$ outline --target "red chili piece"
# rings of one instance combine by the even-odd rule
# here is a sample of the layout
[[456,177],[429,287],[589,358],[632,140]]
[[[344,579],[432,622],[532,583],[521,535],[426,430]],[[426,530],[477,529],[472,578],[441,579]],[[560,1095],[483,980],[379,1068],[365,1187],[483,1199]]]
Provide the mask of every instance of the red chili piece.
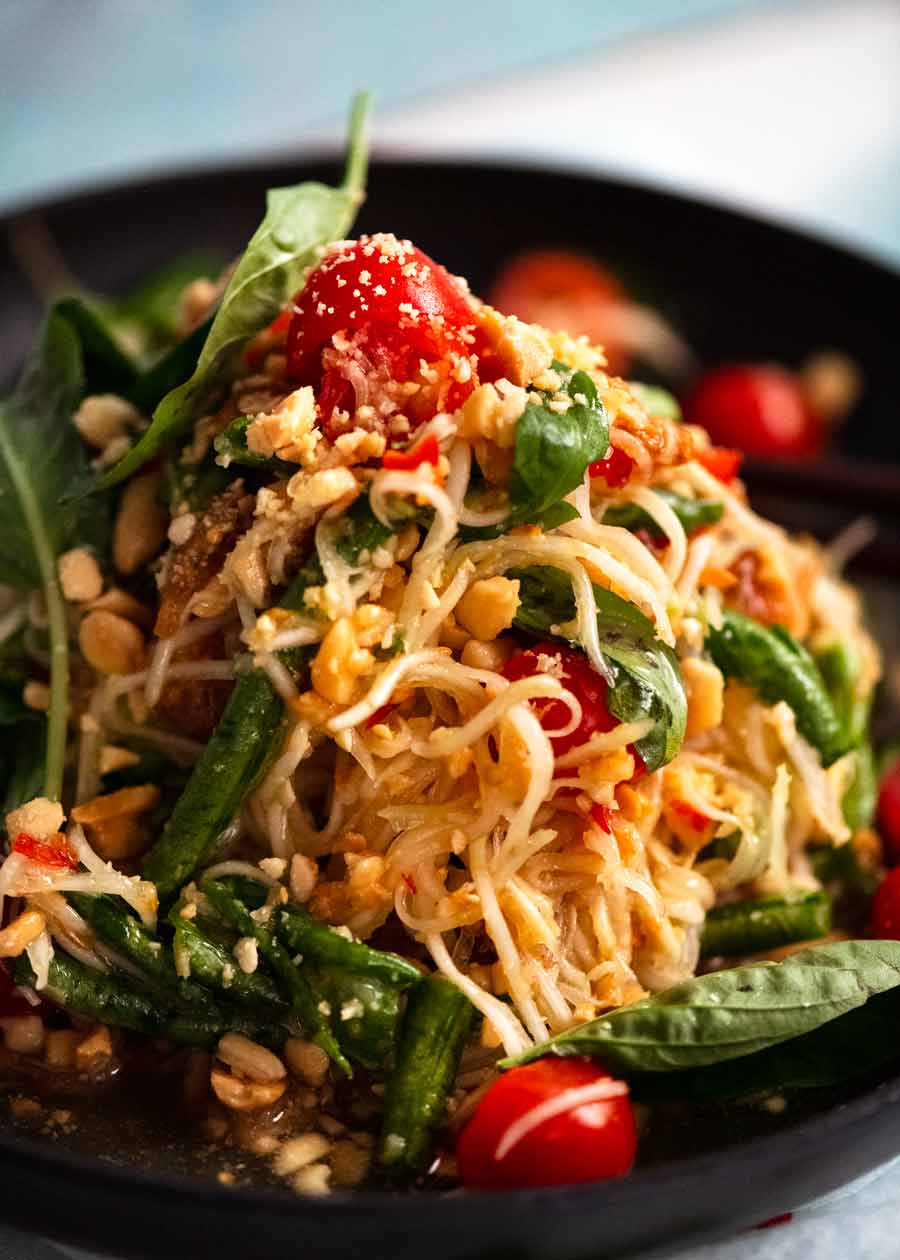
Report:
[[415,470],[425,462],[437,467],[441,455],[437,438],[434,434],[429,434],[406,450],[389,450],[385,452],[382,461],[382,467],[387,470],[410,471]]
[[548,1057],[505,1073],[488,1088],[471,1119],[462,1131],[457,1144],[458,1168],[463,1185],[471,1189],[493,1190],[581,1183],[625,1175],[633,1164],[637,1142],[635,1121],[626,1086],[589,1059]]
[[57,842],[44,841],[24,833],[19,833],[12,847],[12,851],[42,865],[56,869],[77,869],[79,864],[62,836]]

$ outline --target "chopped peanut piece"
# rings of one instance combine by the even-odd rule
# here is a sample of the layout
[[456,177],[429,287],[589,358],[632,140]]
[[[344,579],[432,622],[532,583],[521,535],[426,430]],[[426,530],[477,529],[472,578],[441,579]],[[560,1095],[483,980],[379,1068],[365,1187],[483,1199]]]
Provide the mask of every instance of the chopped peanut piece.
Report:
[[141,424],[141,416],[135,407],[124,398],[111,394],[86,396],[73,417],[74,425],[84,440],[95,449],[102,450],[115,440],[126,438],[128,430]]
[[724,678],[717,665],[697,657],[682,660],[682,672],[686,691],[688,706],[686,734],[689,737],[720,726],[723,718]]
[[296,1038],[288,1038],[284,1045],[284,1056],[291,1073],[316,1089],[323,1084],[328,1074],[329,1062],[327,1053],[314,1043]]
[[277,1055],[242,1034],[229,1032],[220,1039],[216,1052],[219,1058],[237,1073],[255,1082],[269,1082],[282,1080],[286,1074],[285,1066]]
[[87,548],[79,547],[66,552],[59,556],[57,564],[59,579],[65,599],[75,602],[86,602],[96,599],[102,593],[103,579],[97,560]]
[[73,808],[72,819],[86,828],[89,841],[97,853],[107,861],[133,858],[144,852],[151,841],[152,835],[142,816],[158,803],[160,792],[156,786],[150,784],[124,788],[112,793],[98,796]]
[[40,712],[46,712],[50,709],[51,697],[50,689],[46,684],[30,679],[23,688],[22,695],[23,702],[31,709]]
[[109,1028],[101,1024],[96,1027],[89,1035],[79,1042],[75,1052],[75,1064],[80,1071],[97,1066],[98,1061],[111,1058],[113,1053],[113,1046]]
[[511,626],[519,605],[519,581],[498,576],[491,578],[478,580],[471,585],[455,608],[455,615],[458,622],[476,638],[484,642],[490,642]]
[[6,1049],[15,1054],[33,1054],[39,1052],[44,1045],[45,1033],[43,1022],[37,1014],[0,1018],[0,1028]]
[[75,1067],[77,1049],[83,1038],[83,1033],[71,1029],[55,1030],[46,1031],[44,1043],[44,1053],[46,1062],[53,1067],[64,1069],[71,1069]]
[[316,404],[312,386],[303,386],[287,396],[273,410],[257,415],[246,430],[247,448],[251,453],[265,457],[276,457],[311,469],[317,463],[317,449],[322,436],[316,422]]
[[0,957],[17,957],[44,931],[46,924],[44,916],[39,911],[28,909],[20,914],[0,931]]
[[38,839],[43,839],[56,834],[61,830],[65,817],[62,807],[59,802],[43,797],[38,797],[10,812],[6,816],[6,829],[9,836],[13,837],[23,832]]
[[165,541],[169,520],[167,511],[157,499],[160,474],[155,470],[128,481],[123,492],[113,531],[113,558],[116,570],[129,576],[139,571],[156,553]]
[[469,440],[488,439],[502,448],[512,448],[515,444],[515,438],[518,421],[526,407],[527,397],[525,389],[502,378],[494,384],[487,383],[477,387],[463,405],[458,430],[460,436]]
[[110,675],[121,675],[136,672],[142,666],[144,654],[144,638],[139,628],[133,623],[114,613],[96,610],[88,613],[83,619],[79,628],[79,646],[83,655],[89,664],[100,673]]
[[515,316],[506,316],[486,305],[478,309],[477,320],[488,344],[503,366],[503,375],[515,385],[526,386],[551,366],[553,355],[548,334],[537,326],[526,324]]
[[337,704],[349,704],[354,694],[358,678],[372,671],[376,660],[368,648],[378,643],[393,619],[389,611],[372,604],[359,607],[351,617],[339,618],[326,635],[311,666],[311,680],[316,693]]
[[227,1107],[236,1111],[248,1111],[257,1110],[270,1106],[280,1098],[287,1086],[284,1079],[269,1082],[247,1081],[218,1069],[213,1069],[210,1076],[211,1086],[217,1098]]

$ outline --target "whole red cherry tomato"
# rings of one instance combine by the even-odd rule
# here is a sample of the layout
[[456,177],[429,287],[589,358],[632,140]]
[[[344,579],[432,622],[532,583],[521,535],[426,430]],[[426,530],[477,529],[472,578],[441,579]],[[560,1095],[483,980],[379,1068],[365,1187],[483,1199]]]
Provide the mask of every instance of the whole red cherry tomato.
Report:
[[621,338],[619,310],[628,300],[624,288],[615,276],[592,258],[567,249],[532,250],[515,257],[505,266],[489,291],[488,299],[498,310],[557,331],[586,335],[592,343],[603,346],[612,372],[619,375],[626,370],[631,356]]
[[702,378],[684,401],[683,414],[685,421],[704,427],[715,443],[761,457],[789,457],[808,456],[822,449],[824,435],[822,426],[811,411],[794,375],[778,365],[758,364],[726,366],[711,371]]
[[877,815],[877,822],[879,833],[883,842],[886,858],[892,864],[900,863],[900,759],[888,770],[881,783],[878,796]]
[[505,1073],[489,1087],[458,1139],[457,1156],[460,1178],[466,1188],[491,1190],[581,1183],[625,1175],[633,1165],[637,1141],[635,1123],[626,1085],[588,1059],[548,1057]]
[[369,358],[383,357],[394,371],[394,380],[410,380],[420,359],[435,361],[450,352],[465,353],[474,318],[465,291],[457,279],[412,244],[386,233],[332,246],[296,298],[287,341],[288,372],[295,380],[318,386],[321,376],[321,353],[336,334],[360,335]]
[[872,906],[872,935],[878,939],[893,939],[900,940],[900,867],[896,867],[889,871],[876,890]]
[[571,711],[563,701],[554,699],[536,699],[531,702],[543,729],[549,735],[555,756],[560,756],[574,747],[582,745],[596,733],[610,731],[620,722],[611,714],[606,704],[607,681],[593,669],[583,654],[554,642],[546,641],[514,654],[507,662],[502,671],[504,677],[513,681],[543,672],[541,656],[555,662],[553,673],[581,704],[582,716],[578,726],[568,734],[555,736],[552,731],[567,727],[571,718]]

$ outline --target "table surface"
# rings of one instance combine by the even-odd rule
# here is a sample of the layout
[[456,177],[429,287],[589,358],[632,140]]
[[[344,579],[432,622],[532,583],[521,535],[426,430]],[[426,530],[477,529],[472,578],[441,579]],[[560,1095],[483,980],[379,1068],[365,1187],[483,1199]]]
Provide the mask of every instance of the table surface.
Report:
[[[337,139],[346,99],[361,83],[375,89],[378,100],[376,148],[396,153],[469,154],[518,158],[620,174],[749,208],[837,238],[900,266],[900,7],[891,0],[821,0],[779,4],[758,0],[556,0],[549,25],[539,0],[518,0],[512,24],[507,5],[423,6],[416,0],[358,5],[351,0],[258,0],[252,5],[201,0],[83,0],[77,5],[50,0],[7,0],[0,8],[0,212],[67,189],[176,166],[240,161]],[[843,1260],[849,1238],[860,1260],[886,1260],[895,1256],[900,1164],[799,1212],[785,1225],[684,1253],[685,1260]],[[57,1248],[0,1230],[0,1255],[13,1260],[59,1260]]]

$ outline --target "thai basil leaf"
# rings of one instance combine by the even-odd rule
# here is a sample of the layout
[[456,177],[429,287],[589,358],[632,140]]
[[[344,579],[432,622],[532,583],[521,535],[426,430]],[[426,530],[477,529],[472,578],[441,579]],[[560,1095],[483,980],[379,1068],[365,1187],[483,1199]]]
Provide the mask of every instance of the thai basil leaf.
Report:
[[[363,552],[372,552],[382,545],[395,533],[406,526],[406,520],[398,521],[395,529],[383,524],[373,513],[367,495],[361,495],[351,505],[339,521],[340,535],[335,542],[335,548],[342,560],[350,566],[357,565]],[[281,601],[280,607],[298,611],[305,608],[303,596],[309,587],[321,585],[326,579],[317,551],[313,550],[295,576]]]
[[650,1103],[678,1099],[696,1102],[735,1100],[777,1091],[833,1087],[869,1074],[899,1059],[900,992],[893,990],[870,998],[864,1005],[805,1034],[743,1058],[692,1070],[658,1074],[643,1073],[632,1079],[632,1094],[638,1101]]
[[585,372],[566,373],[565,389],[574,401],[565,413],[553,410],[549,394],[540,402],[529,401],[517,424],[513,465],[508,488],[510,508],[509,516],[497,525],[461,528],[460,537],[465,541],[498,537],[517,524],[532,523],[551,529],[577,515],[576,510],[562,500],[582,483],[588,465],[606,455],[609,438],[608,418],[594,382]]
[[838,717],[816,664],[805,648],[781,626],[767,627],[750,618],[731,610],[725,610],[720,628],[709,627],[705,646],[725,676],[738,678],[768,704],[785,701],[794,712],[799,733],[819,751],[823,765],[828,766],[848,748],[847,735]]
[[156,363],[136,379],[127,393],[127,398],[137,409],[146,414],[152,413],[167,395],[185,382],[194,372],[213,323],[214,316],[209,316],[202,324],[175,345]]
[[[690,499],[668,490],[655,488],[654,492],[667,503],[677,517],[688,536],[700,528],[717,523],[723,515],[724,504],[718,501]],[[609,507],[603,515],[603,524],[623,527],[635,533],[638,529],[645,529],[655,538],[665,538],[664,532],[650,514],[633,502]]]
[[502,1066],[526,1062],[549,1053],[560,1055],[589,1055],[626,1074],[665,1072],[701,1068],[754,1054],[814,1030],[863,1005],[871,997],[900,986],[900,941],[854,940],[819,946],[797,953],[780,963],[751,964],[699,977],[560,1034]]
[[130,293],[110,303],[110,315],[115,321],[138,326],[158,342],[168,342],[177,337],[180,317],[179,300],[182,292],[193,280],[213,278],[220,273],[226,261],[220,254],[195,251],[183,255],[171,261],[143,280]]
[[19,587],[42,590],[47,608],[51,663],[51,701],[47,731],[45,795],[58,798],[61,789],[68,707],[68,632],[64,602],[57,575],[57,556],[77,542],[94,541],[104,512],[85,500],[61,502],[66,491],[88,474],[83,449],[71,417],[84,391],[80,343],[70,321],[55,309],[48,316],[35,349],[13,394],[0,405],[0,581]]
[[302,285],[306,273],[317,262],[320,247],[347,234],[364,193],[364,179],[367,157],[364,129],[369,99],[363,94],[356,98],[351,116],[349,152],[344,182],[336,189],[313,181],[268,191],[265,218],[250,241],[227,286],[192,377],[167,394],[156,409],[150,426],[131,450],[101,479],[100,486],[109,486],[132,474],[165,446],[183,436],[221,379],[221,374],[241,348],[275,318]]
[[[654,771],[674,758],[683,743],[686,723],[686,699],[676,655],[656,638],[654,626],[636,607],[610,591],[595,585],[593,589],[598,611],[598,625],[601,647],[615,675],[606,697],[610,711],[624,723],[652,717],[656,725],[635,745],[648,771]],[[522,630],[537,636],[564,637],[560,629],[575,618],[576,608],[569,577],[559,569],[541,566],[512,572],[508,575],[519,579],[519,605],[514,624]]]
[[107,393],[126,395],[138,377],[138,371],[128,356],[122,351],[99,314],[79,299],[69,298],[58,301],[53,310],[68,321],[80,342],[84,379],[84,392],[92,394]]
[[0,815],[4,815],[42,793],[46,775],[47,721],[43,714],[29,714],[13,724],[11,737],[5,734],[0,759]]

